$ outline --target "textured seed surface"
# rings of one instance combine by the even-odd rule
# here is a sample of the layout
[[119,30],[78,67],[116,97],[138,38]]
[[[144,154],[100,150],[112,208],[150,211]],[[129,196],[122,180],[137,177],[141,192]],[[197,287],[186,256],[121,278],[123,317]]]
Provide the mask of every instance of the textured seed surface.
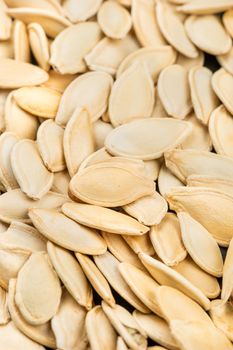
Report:
[[233,177],[233,0],[0,0],[0,350],[233,350]]

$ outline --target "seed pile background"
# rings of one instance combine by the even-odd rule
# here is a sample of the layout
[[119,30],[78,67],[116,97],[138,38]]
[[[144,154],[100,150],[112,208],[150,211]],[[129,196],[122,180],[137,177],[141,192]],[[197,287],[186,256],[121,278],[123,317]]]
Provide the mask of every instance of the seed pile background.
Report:
[[0,350],[150,350],[233,350],[233,72],[233,0],[0,0],[0,257]]

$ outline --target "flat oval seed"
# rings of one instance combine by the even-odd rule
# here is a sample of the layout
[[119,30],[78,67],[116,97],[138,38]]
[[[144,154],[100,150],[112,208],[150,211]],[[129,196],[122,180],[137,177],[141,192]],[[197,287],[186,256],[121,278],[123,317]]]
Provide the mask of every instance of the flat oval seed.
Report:
[[104,301],[106,301],[109,305],[114,307],[115,303],[115,300],[113,296],[109,285],[108,282],[96,266],[94,262],[88,257],[79,253],[75,253],[75,255],[79,262],[87,278],[91,284],[94,289]]
[[119,66],[123,60],[125,58],[131,53],[138,49],[139,49],[139,45],[135,37],[131,34],[127,34],[124,39],[115,40],[105,37],[100,41],[98,43],[85,57],[85,61],[87,64],[90,70],[97,71],[103,71],[112,75],[116,74],[117,70]]
[[[232,41],[229,35],[225,30],[220,19],[216,16],[210,15],[206,15],[202,16],[189,16],[185,23],[185,28],[189,37],[196,46],[200,49],[210,54],[215,55],[219,55],[227,53],[231,49]],[[202,34],[205,33],[205,35]]]
[[53,121],[54,120],[49,119],[42,123],[39,128],[37,134],[37,143],[40,154],[43,161],[46,167],[52,172],[60,172],[66,168],[64,155],[63,148],[63,140],[64,130]]
[[133,315],[137,322],[140,326],[146,333],[148,337],[157,343],[166,346],[170,349],[174,350],[178,349],[178,346],[174,338],[171,334],[169,327],[165,320],[158,316],[154,314],[144,314],[136,310],[135,310],[133,314]]
[[83,204],[75,203],[66,203],[62,208],[63,213],[72,219],[79,223],[83,225],[112,233],[121,234],[123,233],[129,235],[141,235],[148,232],[149,228],[141,224],[136,220],[126,215],[107,208],[100,207],[92,205]]
[[38,85],[44,83],[48,80],[48,75],[45,71],[38,67],[34,65],[28,63],[17,61],[10,59],[0,59],[0,88],[12,89],[21,87],[25,85],[30,86]]
[[86,254],[102,254],[106,252],[107,246],[103,239],[97,231],[83,226],[66,217],[66,216],[54,210],[38,209],[31,209],[29,212],[30,217],[33,222],[34,226],[46,237],[53,242],[65,248],[70,250],[75,251]]
[[49,37],[54,38],[62,31],[71,24],[65,17],[45,9],[34,8],[24,7],[19,8],[12,8],[7,10],[7,13],[12,17],[21,20],[26,24],[34,23],[35,22],[41,25],[44,29],[46,33]]
[[32,252],[41,251],[46,251],[46,242],[43,237],[34,227],[25,224],[17,221],[13,221],[10,225],[8,229],[0,235],[0,248],[6,250],[14,252],[21,252],[26,253],[30,255]]
[[11,154],[11,163],[14,174],[23,192],[33,199],[40,199],[48,192],[52,185],[53,181],[53,174],[48,171],[44,165],[39,153],[37,146],[35,142],[30,140],[20,140],[14,147]]
[[232,341],[233,341],[232,331],[233,321],[233,317],[232,319],[233,312],[231,303],[227,302],[225,303],[221,300],[215,300],[211,302],[210,315],[211,318],[216,327],[220,330]]
[[233,195],[233,182],[231,179],[227,179],[215,176],[198,175],[194,175],[187,178],[187,184],[188,186],[199,187],[207,187],[214,188],[218,190],[226,193],[230,195]]
[[48,39],[45,33],[43,28],[40,24],[36,23],[32,23],[28,25],[28,31],[30,47],[33,54],[39,66],[46,71],[48,71],[50,67],[49,60],[49,44]]
[[140,236],[135,236],[123,235],[123,238],[135,253],[138,254],[141,252],[143,252],[149,255],[153,256],[155,253],[154,249],[150,240],[149,234],[148,233]]
[[169,192],[174,187],[184,186],[184,184],[167,168],[165,164],[161,167],[158,178],[158,186],[160,194],[164,197],[168,191]]
[[15,20],[13,28],[13,33],[12,33],[14,48],[14,59],[18,61],[26,62],[30,63],[31,59],[29,40],[28,34],[26,26],[23,22],[19,20]]
[[[162,103],[168,115],[178,119],[184,119],[190,112],[192,108],[192,105],[190,96],[190,92],[188,84],[188,78],[187,71],[182,66],[176,65],[171,65],[164,69],[161,73],[158,80],[158,93]],[[174,89],[177,83],[179,80],[179,89]]]
[[233,273],[232,265],[233,257],[233,240],[231,240],[226,255],[225,262],[224,260],[223,273],[222,283],[221,298],[224,303],[225,303],[228,301],[231,296],[233,289],[233,277],[232,279]]
[[154,192],[156,193],[151,196],[146,196],[139,199],[127,205],[123,206],[124,211],[128,214],[135,218],[141,223],[145,225],[151,226],[154,225],[159,224],[165,215],[168,209],[167,204],[163,197],[158,194],[160,193]]
[[59,104],[61,97],[60,93],[52,89],[45,87],[39,86],[41,87],[34,87],[27,88],[29,87],[24,87],[14,92],[14,97],[19,107],[20,107],[33,115],[44,118],[55,118]]
[[184,25],[176,13],[163,1],[158,1],[156,7],[156,12],[158,24],[161,31],[166,40],[178,51],[187,57],[194,58],[198,56],[198,52],[187,35],[185,29]]
[[122,62],[119,67],[117,71],[117,78],[127,69],[136,62],[138,62],[141,64],[146,63],[147,67],[152,78],[155,84],[157,82],[160,72],[166,67],[174,63],[176,58],[176,53],[174,49],[170,46],[162,46],[158,47],[141,48],[133,52],[126,57]]
[[[150,195],[154,193],[154,182],[142,175],[133,167],[125,164],[111,163],[106,162],[90,166],[75,175],[72,179],[70,185],[70,192],[76,197],[87,203],[100,206],[115,207],[127,204],[133,202],[133,201],[146,195]],[[109,185],[111,182],[111,188]]]
[[93,295],[92,294],[92,289],[83,272],[78,262],[73,255],[73,254],[65,249],[59,247],[48,241],[47,245],[48,253],[52,263],[59,277],[69,292],[73,297],[77,303],[83,306],[88,310],[92,308]]
[[233,196],[227,194],[212,188],[198,187],[183,187],[178,189],[174,189],[169,193],[167,194],[166,198],[169,202],[170,208],[178,212],[183,211],[188,213],[197,221],[207,229],[221,246],[228,246],[233,234],[233,222],[231,214],[231,207],[233,210]]
[[49,192],[45,195],[39,200],[35,201],[28,197],[19,189],[15,189],[7,192],[0,195],[0,218],[3,222],[10,223],[13,221],[19,221],[25,223],[29,223],[31,222],[28,216],[28,212],[29,208],[37,207],[51,209],[56,209],[60,208],[63,204],[69,200],[68,196],[62,194],[53,192]]
[[52,328],[56,338],[57,347],[61,349],[65,349],[66,348],[71,350],[80,349],[86,349],[88,341],[86,332],[85,327],[85,318],[87,313],[85,309],[78,304],[66,290],[63,290],[60,307],[56,315],[52,318],[51,323]]
[[116,348],[117,335],[114,329],[109,320],[103,311],[101,306],[99,304],[87,313],[86,322],[85,321],[88,339],[93,350],[101,350],[104,348],[111,350],[115,350]]
[[213,74],[212,83],[213,88],[216,94],[224,105],[229,111],[232,115],[233,111],[233,106],[232,99],[233,95],[232,92],[233,82],[233,78],[231,74],[227,72],[222,68],[217,71]]
[[139,41],[143,47],[154,46],[154,47],[162,45],[166,45],[165,39],[163,37],[158,26],[155,14],[155,5],[153,0],[143,1],[145,0],[132,0],[131,13],[133,23],[133,27],[135,31],[137,37]]
[[122,337],[127,345],[133,350],[139,349],[143,350],[147,349],[147,344],[146,335],[144,331],[140,327],[131,314],[131,313],[121,306],[117,305],[113,308],[108,305],[104,302],[102,302],[102,306],[103,310],[115,329]]
[[[99,27],[96,22],[84,22],[69,27],[64,30],[56,37],[51,46],[51,52],[50,63],[54,68],[57,71],[62,74],[73,74],[86,71],[86,65],[83,59],[86,54],[96,45],[101,38],[101,32]],[[75,45],[78,41],[79,45]]]
[[45,348],[37,343],[33,341],[21,333],[16,327],[12,321],[7,324],[7,325],[0,327],[1,348],[4,349],[19,350],[19,346],[24,350],[45,350]]
[[29,338],[38,343],[51,348],[56,349],[56,342],[50,323],[46,322],[45,324],[34,326],[25,321],[18,308],[15,302],[16,285],[17,279],[11,279],[9,285],[8,302],[8,306],[11,318],[17,328],[24,334]]
[[150,234],[150,239],[154,248],[156,253],[159,257],[166,265],[170,266],[174,266],[185,259],[187,255],[187,252],[184,246],[182,241],[180,228],[178,220],[176,216],[172,213],[167,213],[159,225],[155,225],[151,227]]
[[216,242],[208,231],[198,222],[192,218],[189,214],[183,212],[179,212],[178,216],[180,224],[183,242],[186,248],[190,255],[196,263],[198,265],[204,270],[212,275],[218,277],[222,277],[223,263],[221,252]]
[[208,347],[212,348],[221,349],[232,350],[232,344],[228,338],[219,330],[211,325],[207,325],[202,322],[196,322],[173,320],[175,321],[171,321],[170,326],[171,331],[177,341],[181,345],[183,349],[192,350],[201,349],[199,350],[204,350]]
[[220,0],[222,1],[216,0],[210,0],[206,3],[205,3],[201,0],[190,0],[183,4],[183,6],[179,7],[178,10],[185,13],[192,14],[212,14],[221,12],[225,11],[233,6],[233,1],[231,0]]
[[202,306],[206,310],[208,310],[210,306],[209,300],[200,289],[196,287],[185,278],[181,275],[164,264],[157,260],[144,253],[139,253],[139,257],[142,262],[156,281],[162,285],[166,285],[177,289],[185,294],[194,300]]
[[58,1],[54,0],[43,0],[37,3],[36,3],[32,0],[19,0],[21,1],[15,0],[7,0],[5,1],[8,7],[13,8],[21,8],[21,7],[41,9],[49,10],[50,12],[54,12],[63,15],[63,11],[61,5],[60,7]]
[[170,324],[171,321],[176,320],[195,322],[200,322],[206,325],[213,326],[213,324],[209,316],[198,303],[193,300],[187,296],[183,293],[176,289],[168,286],[158,286],[156,293],[158,304],[165,319]]
[[9,132],[4,132],[0,137],[0,180],[1,182],[7,190],[14,189],[18,188],[19,186],[16,180],[12,170],[10,158],[12,150],[14,146],[18,141],[19,140],[17,136],[13,133]]
[[[115,127],[124,123],[131,119],[150,117],[153,109],[154,101],[154,86],[148,70],[145,64],[141,64],[138,62],[135,63],[122,74],[115,82],[112,89],[109,101],[109,116],[112,124]],[[140,95],[140,100],[136,97]]]
[[214,299],[219,296],[220,291],[220,287],[217,278],[214,277],[203,270],[188,256],[187,258],[175,266],[172,267],[173,269],[182,275],[198,288],[205,294],[207,298]]
[[88,112],[84,109],[77,108],[74,112],[69,120],[65,129],[63,142],[64,152],[66,162],[69,173],[71,177],[75,175],[79,168],[82,162],[90,155],[94,152],[95,148],[95,142],[93,133],[92,126]]
[[105,147],[110,153],[114,155],[146,160],[150,160],[160,158],[166,150],[172,149],[182,143],[191,132],[191,125],[187,122],[171,119],[173,118],[148,118],[130,122],[115,129],[108,135],[105,141]]
[[102,0],[65,0],[62,4],[62,6],[65,11],[67,16],[70,20],[71,22],[76,23],[81,21],[85,21],[90,18],[96,14],[102,2]]
[[8,250],[4,250],[0,249],[0,266],[2,273],[1,271],[0,282],[0,286],[6,290],[8,290],[9,283],[10,279],[15,278],[13,279],[17,278],[17,276],[22,267],[25,263],[29,257],[30,253],[17,252],[13,252]]
[[144,272],[143,271],[128,263],[121,263],[119,266],[119,270],[121,275],[124,279],[127,284],[130,288],[145,305],[152,311],[156,314],[161,315],[161,313],[157,303],[156,296],[156,291],[159,286],[156,281],[151,278],[148,273]]
[[203,124],[208,124],[209,119],[211,114],[215,108],[219,105],[219,101],[212,88],[211,83],[211,79],[213,75],[209,69],[205,67],[195,67],[190,70],[189,75],[189,81],[191,92],[191,97],[196,116]]
[[192,175],[205,175],[212,176],[229,179],[232,179],[233,161],[230,157],[222,156],[209,152],[194,150],[180,150],[176,149],[165,153],[165,159],[166,165],[181,181],[185,183],[187,178]]
[[102,231],[101,233],[107,244],[109,251],[121,262],[127,262],[143,270],[144,270],[144,268],[137,255],[129,246],[122,237],[121,235],[118,235]]
[[104,2],[99,9],[97,17],[99,25],[101,29],[107,37],[114,39],[120,39],[124,38],[131,28],[132,24],[131,16],[127,10],[122,6],[116,2],[111,0],[107,0],[109,1]]
[[209,123],[209,132],[215,149],[218,154],[227,155],[225,156],[233,157],[233,150],[232,152],[233,146],[232,138],[233,132],[233,121],[232,116],[226,109],[222,104],[221,106],[216,109],[211,115]]
[[113,81],[112,77],[108,74],[104,72],[90,72],[85,74],[84,74],[77,78],[68,86],[63,95],[60,103],[56,117],[56,121],[60,126],[65,126],[76,108],[81,107],[87,109],[92,121],[96,121],[106,110],[109,96]]
[[21,109],[17,104],[14,98],[15,91],[11,91],[7,97],[5,107],[5,127],[6,131],[11,132],[15,134],[21,139],[25,138],[35,140],[37,131],[39,124],[38,119],[29,113]]
[[57,275],[53,269],[46,253],[42,252],[33,253],[19,272],[16,287],[15,301],[22,315],[26,321],[33,325],[39,325],[44,323],[51,319],[56,313],[60,304],[61,292],[61,286]]
[[121,275],[119,269],[120,263],[113,255],[108,252],[107,251],[104,255],[94,256],[94,261],[99,269],[103,274],[113,289],[123,298],[130,304],[138,310],[146,314],[149,310],[143,303],[131,290]]

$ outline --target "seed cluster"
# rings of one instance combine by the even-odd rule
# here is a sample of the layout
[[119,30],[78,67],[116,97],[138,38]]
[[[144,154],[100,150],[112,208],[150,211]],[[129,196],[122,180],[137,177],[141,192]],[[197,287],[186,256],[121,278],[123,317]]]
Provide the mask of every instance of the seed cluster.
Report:
[[0,350],[233,350],[233,73],[233,0],[0,0]]

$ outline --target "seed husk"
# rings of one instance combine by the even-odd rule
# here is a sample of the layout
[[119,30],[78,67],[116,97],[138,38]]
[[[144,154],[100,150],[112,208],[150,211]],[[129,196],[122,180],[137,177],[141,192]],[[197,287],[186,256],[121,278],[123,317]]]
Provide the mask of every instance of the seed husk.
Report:
[[[154,86],[146,64],[142,63],[136,62],[131,66],[118,77],[114,84],[110,95],[109,104],[109,116],[112,124],[115,127],[125,123],[131,119],[144,118],[149,117],[152,113],[154,102]],[[137,99],[137,94],[140,93],[140,99]]]
[[[154,182],[150,180],[137,171],[136,172],[134,167],[119,163],[112,164],[107,162],[101,163],[90,166],[78,173],[71,179],[69,190],[77,198],[87,203],[99,206],[111,207],[115,207],[128,204],[144,196],[154,194]],[[109,181],[113,185],[109,188]],[[113,178],[115,182],[111,182]]]
[[61,349],[69,348],[70,350],[74,350],[77,348],[81,350],[85,350],[87,346],[88,341],[85,326],[85,318],[87,313],[85,309],[77,303],[69,293],[64,289],[62,294],[61,303],[57,313],[51,320],[51,324],[56,340],[56,345]]
[[146,334],[137,323],[134,318],[126,309],[119,305],[116,305],[113,309],[103,301],[102,306],[104,312],[117,332],[122,336],[128,346],[133,350],[146,350],[147,346]]
[[150,232],[150,238],[155,251],[159,257],[166,265],[170,266],[174,266],[186,258],[187,252],[183,244],[181,236],[181,232],[179,222],[175,214],[171,213],[167,213],[161,222],[157,225],[152,226]]
[[19,88],[25,85],[30,86],[38,85],[44,83],[48,80],[48,75],[45,71],[38,67],[34,65],[28,63],[17,61],[12,60],[14,59],[0,59],[0,88],[11,89]]
[[37,136],[37,145],[42,159],[44,163],[48,170],[52,172],[60,172],[66,168],[63,146],[63,142],[64,130],[52,120],[50,119],[43,122],[38,129]]
[[145,305],[132,291],[126,282],[121,275],[119,269],[120,263],[111,253],[107,252],[104,255],[94,256],[94,261],[99,269],[108,281],[112,288],[131,305],[138,310],[144,313],[150,312],[149,310]]
[[153,0],[146,1],[142,0],[132,0],[131,10],[132,15],[133,27],[135,31],[137,38],[143,47],[154,46],[154,47],[162,45],[166,45],[166,41],[161,33],[156,19],[155,10],[155,5]]
[[144,234],[149,231],[149,228],[141,224],[136,220],[126,215],[107,208],[99,207],[92,205],[83,204],[75,203],[67,203],[61,208],[65,215],[66,215],[80,224],[100,230],[105,231],[112,233],[121,234],[123,233],[129,235],[140,235]]
[[34,225],[45,237],[53,242],[58,245],[64,248],[86,254],[96,254],[96,255],[105,253],[107,246],[104,240],[96,230],[88,228],[84,226],[80,225],[59,212],[54,210],[40,209],[29,209],[29,215]]
[[71,295],[73,296],[77,303],[83,306],[89,311],[92,307],[93,298],[92,289],[81,268],[78,262],[75,258],[72,253],[48,241],[47,245],[48,253],[52,263],[58,275]]
[[146,333],[148,337],[157,343],[165,346],[172,350],[174,350],[178,349],[178,346],[174,338],[171,334],[169,327],[166,321],[160,317],[154,314],[143,314],[136,310],[135,310],[133,314],[137,322],[140,326]]
[[75,253],[75,255],[79,262],[86,276],[91,284],[95,290],[101,297],[104,301],[106,301],[109,305],[114,307],[115,303],[115,300],[113,296],[109,285],[108,282],[96,266],[94,262],[87,256],[83,255],[79,253]]
[[[117,335],[111,323],[105,314],[101,306],[98,305],[88,312],[85,323],[86,324],[86,328],[88,339],[93,350],[102,350],[104,346],[110,350],[115,350],[116,347]],[[101,328],[100,326],[101,323]]]
[[183,187],[181,188],[173,189],[166,197],[172,209],[178,212],[182,211],[186,212],[207,229],[221,246],[228,246],[232,237],[232,219],[229,211],[226,212],[226,208],[230,209],[233,205],[233,196],[212,188],[198,187]]
[[55,349],[56,347],[56,342],[51,326],[49,322],[47,322],[41,325],[32,325],[25,320],[21,314],[15,302],[16,286],[16,279],[11,279],[9,283],[8,304],[10,315],[15,326],[24,334],[31,339],[40,344]]
[[14,92],[14,97],[19,107],[31,114],[39,117],[46,118],[54,118],[56,115],[58,107],[61,97],[60,93],[52,89],[45,87],[34,87],[27,88],[29,87],[23,87],[19,89]]
[[220,286],[217,279],[203,270],[188,256],[188,257],[176,265],[172,267],[173,269],[182,275],[198,288],[205,294],[207,298],[212,299],[214,299],[219,296],[220,292]]
[[95,146],[91,122],[89,113],[84,109],[77,108],[72,115],[67,124],[64,134],[63,144],[65,159],[68,170],[71,177],[75,175],[78,170],[80,165],[86,158],[94,152]]
[[208,298],[204,295],[200,289],[191,284],[188,280],[178,273],[159,261],[143,253],[139,253],[139,257],[142,262],[156,281],[162,285],[170,286],[182,292],[194,300],[202,306],[207,311],[210,307],[210,302]]
[[33,141],[24,139],[20,141],[15,144],[11,153],[11,163],[14,175],[22,191],[29,197],[35,200],[40,199],[49,191],[52,185],[53,181],[53,174],[46,169],[40,156],[36,143]]
[[[50,63],[53,68],[61,74],[74,74],[86,71],[86,65],[84,61],[84,56],[93,49],[101,38],[101,33],[99,25],[95,22],[83,22],[70,26],[57,35],[51,46],[51,50]],[[74,45],[77,41],[80,45]]]
[[[157,159],[161,157],[163,153],[180,145],[186,138],[190,134],[192,129],[191,125],[187,122],[170,118],[147,118],[129,122],[114,129],[107,137],[105,141],[105,146],[108,152],[114,155],[134,158],[137,159],[148,160]],[[143,134],[145,137],[141,138]]]
[[20,312],[27,322],[33,325],[40,325],[51,319],[56,313],[60,304],[61,290],[59,279],[50,262],[48,256],[45,252],[36,252],[31,255],[20,271],[17,278],[15,300]]
[[43,28],[40,24],[36,23],[32,23],[28,25],[28,34],[29,38],[30,48],[39,66],[46,71],[49,71],[50,67],[49,60],[49,43],[47,37]]

